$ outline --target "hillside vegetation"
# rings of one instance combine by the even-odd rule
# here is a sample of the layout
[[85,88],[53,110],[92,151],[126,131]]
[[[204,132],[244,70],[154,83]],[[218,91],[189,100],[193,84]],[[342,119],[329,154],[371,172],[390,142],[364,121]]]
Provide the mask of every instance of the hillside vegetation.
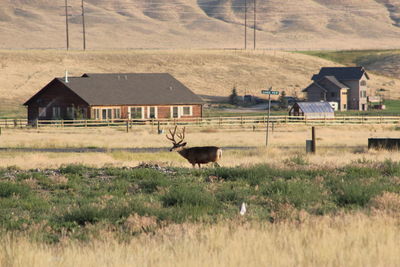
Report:
[[[43,87],[55,77],[63,77],[67,69],[70,75],[80,76],[85,73],[123,72],[169,72],[199,95],[204,96],[206,100],[211,99],[222,100],[218,96],[228,96],[235,85],[239,94],[251,93],[260,96],[260,91],[271,86],[276,90],[285,90],[288,95],[300,94],[301,89],[305,88],[310,82],[311,76],[319,71],[321,66],[339,66],[335,63],[315,57],[297,53],[265,51],[250,52],[238,51],[221,51],[187,50],[167,51],[163,50],[147,51],[101,51],[79,52],[43,51],[4,51],[0,52],[0,103],[0,116],[9,116],[17,112],[23,117],[25,112],[21,105],[35,93]],[[385,88],[392,89],[391,96],[396,98],[400,93],[397,86],[398,80],[396,79],[371,75],[370,88],[374,90],[388,84]]]
[[318,51],[300,52],[302,53],[315,56],[329,60],[337,63],[351,66],[354,65],[360,65],[365,67],[369,70],[381,75],[384,75],[389,77],[400,78],[400,50],[366,50],[356,51],[352,50],[350,51]]
[[[85,0],[86,9],[87,41],[88,49],[146,48],[242,48],[244,40],[244,0],[223,1],[211,0],[148,0]],[[400,0],[297,0],[295,6],[293,0],[257,0],[257,32],[259,48],[304,49],[346,49],[391,48],[399,47]],[[0,48],[14,49],[19,48],[65,48],[65,22],[63,1],[41,0],[7,0],[0,3]],[[69,0],[68,3],[71,7],[69,11],[70,34],[71,48],[78,49],[82,48],[81,0]],[[253,17],[253,1],[248,1],[248,15],[249,39],[252,39]]]

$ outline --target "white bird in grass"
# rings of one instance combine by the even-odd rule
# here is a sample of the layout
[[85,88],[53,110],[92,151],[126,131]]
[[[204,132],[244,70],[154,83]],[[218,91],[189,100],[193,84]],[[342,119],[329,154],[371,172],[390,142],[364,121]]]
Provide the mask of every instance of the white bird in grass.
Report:
[[246,211],[246,204],[243,202],[241,205],[240,211],[240,215],[243,215],[241,216],[245,215]]

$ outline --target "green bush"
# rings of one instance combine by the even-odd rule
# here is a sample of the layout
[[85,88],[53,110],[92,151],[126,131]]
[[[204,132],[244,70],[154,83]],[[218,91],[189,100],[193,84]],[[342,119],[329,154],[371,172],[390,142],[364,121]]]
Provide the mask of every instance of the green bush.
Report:
[[182,205],[191,206],[196,206],[215,207],[216,203],[216,200],[213,195],[206,191],[202,187],[198,186],[182,185],[177,185],[161,198],[162,203],[165,207],[174,206],[184,206]]
[[263,194],[271,199],[277,203],[287,203],[291,204],[297,208],[301,209],[305,209],[310,208],[316,204],[324,202],[326,198],[322,191],[320,187],[313,183],[307,180],[286,180],[280,179],[267,184],[267,185],[263,192]]
[[79,164],[69,164],[71,165],[64,166],[60,168],[60,172],[63,174],[82,174],[88,171],[89,168],[83,165]]
[[0,198],[6,198],[11,197],[14,195],[18,196],[23,198],[28,196],[30,192],[30,188],[28,186],[20,184],[17,184],[9,182],[0,182]]

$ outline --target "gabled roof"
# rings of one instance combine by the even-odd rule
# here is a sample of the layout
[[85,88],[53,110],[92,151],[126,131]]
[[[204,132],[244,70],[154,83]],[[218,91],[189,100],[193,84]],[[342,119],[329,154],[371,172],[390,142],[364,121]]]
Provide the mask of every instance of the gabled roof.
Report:
[[313,81],[317,81],[321,79],[325,76],[334,76],[337,80],[341,81],[352,80],[360,80],[365,73],[366,76],[368,80],[370,78],[369,77],[364,68],[360,66],[361,67],[325,67],[321,68],[319,74],[313,75],[312,79]]
[[311,84],[306,88],[301,91],[303,92],[307,92],[310,87],[314,85],[318,87],[325,92],[327,92],[327,91],[324,87],[320,85],[316,82],[314,82]]
[[337,80],[335,76],[325,76],[320,80],[318,81],[320,81],[324,79],[325,79],[332,83],[332,84],[340,89],[344,88],[348,88],[349,87],[345,85]]
[[333,113],[334,111],[330,104],[327,102],[298,102],[296,103],[304,113]]
[[68,82],[65,81],[65,78],[56,78],[57,81],[61,83],[76,94],[90,105],[142,105],[185,104],[203,104],[202,99],[195,94],[188,88],[168,73],[109,73],[107,74],[85,74],[80,77],[68,77]]

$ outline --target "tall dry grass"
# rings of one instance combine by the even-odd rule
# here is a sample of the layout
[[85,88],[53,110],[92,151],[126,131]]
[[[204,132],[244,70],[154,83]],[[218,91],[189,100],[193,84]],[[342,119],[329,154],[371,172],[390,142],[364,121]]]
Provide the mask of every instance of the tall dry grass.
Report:
[[119,242],[109,233],[104,233],[100,241],[92,241],[85,243],[66,241],[59,245],[44,245],[31,242],[22,237],[13,237],[9,235],[0,241],[0,266],[97,266],[217,266],[379,266],[397,266],[400,261],[400,241],[398,237],[400,233],[399,218],[382,214],[369,217],[361,214],[348,214],[331,217],[314,217],[300,216],[297,222],[284,222],[275,224],[265,223],[245,223],[238,218],[237,222],[223,223],[211,226],[203,225],[175,225],[164,228],[155,235],[151,234],[134,237],[130,243]]

